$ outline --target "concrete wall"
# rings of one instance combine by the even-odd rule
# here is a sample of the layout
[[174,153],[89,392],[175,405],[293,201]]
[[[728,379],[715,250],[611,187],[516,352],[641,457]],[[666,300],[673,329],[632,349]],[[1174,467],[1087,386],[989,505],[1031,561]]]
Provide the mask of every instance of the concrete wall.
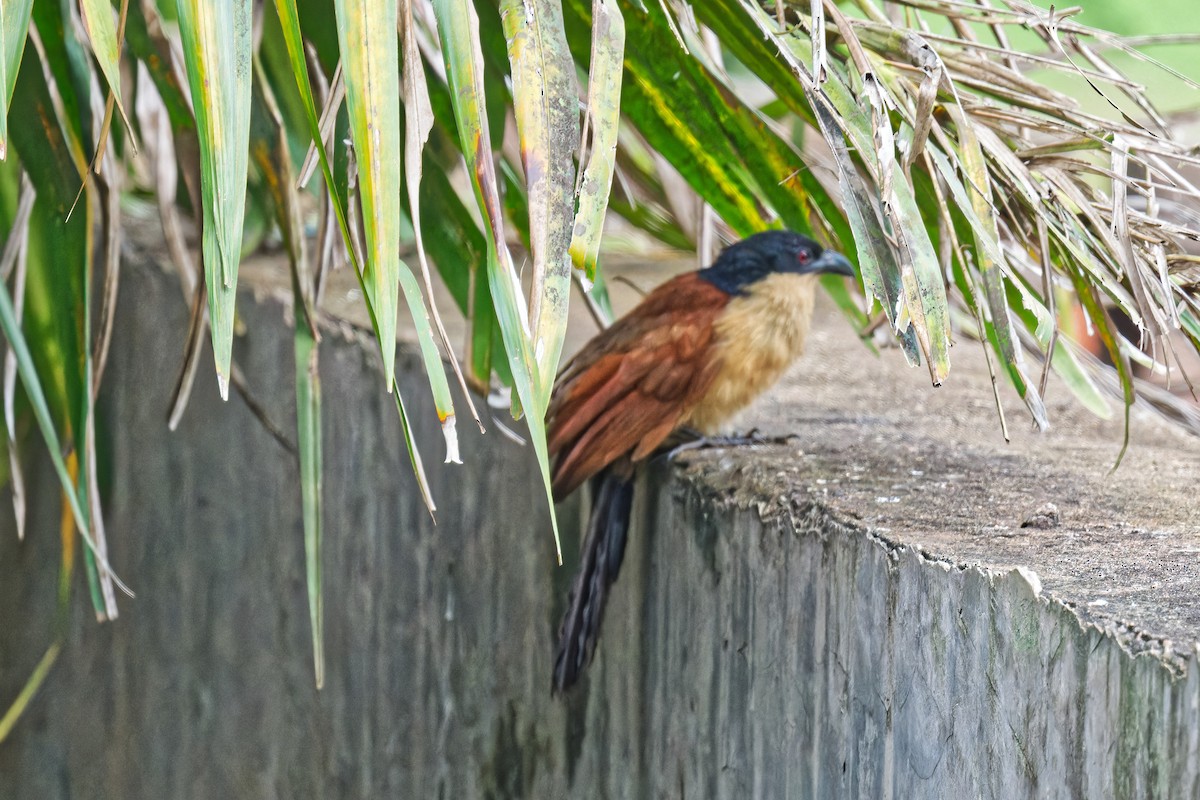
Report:
[[[1021,798],[1189,797],[1200,791],[1200,687],[1193,650],[1085,623],[1019,572],[960,567],[878,537],[797,492],[758,498],[736,489],[741,453],[699,453],[685,473],[659,463],[638,489],[635,529],[595,663],[581,688],[564,702],[549,697],[553,639],[569,569],[558,570],[530,454],[502,437],[459,424],[466,466],[442,468],[436,424],[418,425],[440,511],[435,527],[416,497],[392,401],[382,390],[371,349],[330,334],[321,351],[325,407],[325,539],[327,686],[313,689],[296,466],[237,399],[223,405],[205,368],[180,431],[170,435],[164,423],[186,324],[177,286],[151,266],[134,264],[127,272],[103,409],[109,436],[109,538],[113,564],[138,593],[114,624],[96,625],[77,582],[70,641],[47,683],[0,752],[0,798],[651,798]],[[11,699],[45,648],[54,608],[58,503],[52,476],[43,468],[31,477],[36,499],[25,545],[0,530],[0,701]],[[251,331],[234,349],[259,400],[284,430],[293,431],[291,342],[278,303],[244,301],[240,309]],[[405,351],[397,362],[414,414],[428,422],[433,414],[417,358]],[[561,510],[569,544],[577,508]]]
[[1134,656],[1100,627],[1082,624],[1067,606],[1045,598],[1022,570],[996,573],[937,560],[831,518],[821,506],[803,502],[764,522],[758,513],[714,500],[704,481],[659,490],[654,533],[644,537],[613,613],[624,622],[608,630],[588,709],[586,731],[633,731],[633,779],[584,739],[582,764],[614,797],[1022,798],[1200,797],[1200,686],[1193,656],[1169,661],[1149,652]]

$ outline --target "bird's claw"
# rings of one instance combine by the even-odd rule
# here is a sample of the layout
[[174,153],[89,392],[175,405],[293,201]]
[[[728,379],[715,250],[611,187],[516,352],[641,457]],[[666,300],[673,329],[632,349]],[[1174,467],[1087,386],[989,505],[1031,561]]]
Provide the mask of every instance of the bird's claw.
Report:
[[679,455],[685,452],[702,449],[722,449],[752,445],[785,444],[796,438],[796,434],[789,434],[778,436],[766,436],[757,427],[752,429],[743,435],[719,436],[701,436],[678,445],[665,453],[666,461],[672,461]]

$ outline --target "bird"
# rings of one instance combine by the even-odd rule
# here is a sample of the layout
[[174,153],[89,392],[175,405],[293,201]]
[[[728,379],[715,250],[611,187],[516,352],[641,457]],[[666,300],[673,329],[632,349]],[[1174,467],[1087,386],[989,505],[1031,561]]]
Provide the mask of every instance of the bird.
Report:
[[559,371],[547,410],[547,444],[552,463],[552,493],[557,503],[589,482],[592,504],[582,540],[580,561],[560,628],[552,679],[552,693],[561,694],[575,684],[593,656],[609,591],[619,572],[626,545],[637,468],[680,434],[711,436],[721,433],[735,415],[775,382],[802,353],[811,322],[818,278],[825,273],[854,277],[854,270],[848,258],[794,231],[774,230],[754,234],[725,248],[709,267],[675,276],[649,293],[628,313],[593,338]]

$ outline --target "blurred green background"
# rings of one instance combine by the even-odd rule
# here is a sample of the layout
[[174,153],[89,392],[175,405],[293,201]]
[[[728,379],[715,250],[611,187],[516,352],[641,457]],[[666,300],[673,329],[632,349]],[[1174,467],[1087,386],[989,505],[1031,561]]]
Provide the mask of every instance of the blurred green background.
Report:
[[[1093,0],[1076,4],[1052,3],[1045,0],[1034,0],[1035,5],[1048,9],[1053,6],[1060,9],[1072,7],[1082,8],[1081,12],[1071,17],[1072,21],[1128,36],[1171,35],[1190,35],[1198,37],[1196,42],[1144,46],[1140,47],[1145,53],[1194,80],[1200,81],[1200,0],[1161,0],[1152,3],[1139,0]],[[1109,50],[1104,54],[1118,70],[1147,85],[1152,101],[1164,112],[1193,109],[1200,105],[1200,92],[1171,77],[1153,65],[1123,53]],[[1083,95],[1077,94],[1081,101],[1088,102]],[[1028,41],[1037,40],[1030,32]]]

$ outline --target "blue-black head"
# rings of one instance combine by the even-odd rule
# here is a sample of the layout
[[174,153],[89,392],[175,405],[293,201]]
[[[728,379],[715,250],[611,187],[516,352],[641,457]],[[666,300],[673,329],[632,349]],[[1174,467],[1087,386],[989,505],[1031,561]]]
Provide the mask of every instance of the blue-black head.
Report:
[[808,237],[789,231],[767,231],[755,234],[726,248],[712,265],[698,272],[699,277],[730,294],[741,294],[759,280],[775,273],[805,274],[830,273],[853,277],[855,273],[849,261],[841,254],[831,250],[825,250]]

